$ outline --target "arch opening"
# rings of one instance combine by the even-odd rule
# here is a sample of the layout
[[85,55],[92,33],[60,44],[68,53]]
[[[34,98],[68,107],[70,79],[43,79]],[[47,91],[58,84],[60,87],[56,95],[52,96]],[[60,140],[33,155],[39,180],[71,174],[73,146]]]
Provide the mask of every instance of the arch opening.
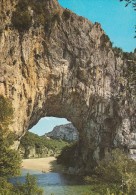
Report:
[[38,121],[36,125],[35,125],[30,129],[28,130],[31,132],[39,135],[40,136],[44,135],[44,134],[49,132],[52,131],[55,126],[64,125],[70,123],[70,121],[69,121],[65,118],[49,117],[44,117],[42,118]]
[[70,121],[69,122],[66,118],[48,117],[42,117],[38,122],[35,126],[34,126],[28,131],[26,133],[21,139],[19,149],[21,155],[23,159],[39,158],[54,157],[56,157],[54,159],[61,154],[62,150],[67,146],[69,147],[78,142],[79,136],[79,134],[77,130]]

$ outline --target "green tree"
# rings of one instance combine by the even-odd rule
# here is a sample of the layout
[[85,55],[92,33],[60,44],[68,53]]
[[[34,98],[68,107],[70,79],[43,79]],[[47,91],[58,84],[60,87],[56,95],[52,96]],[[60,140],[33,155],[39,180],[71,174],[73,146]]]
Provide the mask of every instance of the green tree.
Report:
[[114,150],[113,150],[111,154],[107,154],[105,158],[100,162],[96,168],[96,174],[101,180],[106,182],[107,183],[113,183],[119,186],[119,189],[122,190],[123,194],[126,193],[130,195],[132,195],[136,194],[136,162],[133,160],[128,158],[127,155],[126,155],[118,149]]
[[9,126],[12,122],[13,114],[12,104],[10,103],[9,99],[5,98],[4,97],[0,95],[0,195],[42,195],[42,191],[38,186],[36,182],[36,179],[32,177],[34,176],[27,175],[25,184],[20,184],[20,186],[14,186],[7,181],[8,177],[16,176],[20,174],[20,171],[21,159],[17,151],[13,150],[11,147],[13,143],[15,138],[14,134],[10,132]]
[[50,150],[51,152],[52,150],[51,155],[53,155],[57,156],[65,146],[69,145],[69,143],[63,140],[48,139],[44,136],[39,136],[33,133],[28,131],[22,138],[20,142],[20,148],[23,148],[25,151],[23,158],[29,158],[30,149],[31,147],[35,148],[36,152],[39,157],[42,157],[42,155],[45,155],[47,150],[48,150],[47,156],[48,154],[49,156]]
[[19,194],[21,191],[21,194],[26,195],[41,195],[43,194],[43,190],[38,187],[36,178],[35,177],[30,175],[31,174],[27,174],[25,183],[23,184],[17,184],[15,191],[15,192]]
[[5,177],[9,177],[17,175],[20,173],[20,169],[21,159],[18,153],[14,150],[10,148],[13,143],[14,139],[14,134],[9,131],[9,125],[12,121],[13,113],[12,105],[11,105],[10,101],[2,96],[0,96],[0,147],[0,176]]
[[76,158],[75,153],[77,146],[77,142],[73,143],[71,145],[65,146],[62,150],[60,154],[57,158],[57,161],[58,163],[63,165],[67,167],[74,167],[76,164]]
[[[4,179],[6,178],[0,177],[0,195],[11,195],[11,193],[13,190],[13,185],[6,181],[8,180]],[[15,193],[14,195],[16,195]]]
[[85,182],[89,184],[91,184],[93,191],[99,194],[104,195],[132,195],[136,194],[136,162],[130,158],[120,150],[116,149],[117,150],[114,150],[110,153],[106,154],[105,158],[99,162],[95,169],[94,175],[88,176],[85,177]]

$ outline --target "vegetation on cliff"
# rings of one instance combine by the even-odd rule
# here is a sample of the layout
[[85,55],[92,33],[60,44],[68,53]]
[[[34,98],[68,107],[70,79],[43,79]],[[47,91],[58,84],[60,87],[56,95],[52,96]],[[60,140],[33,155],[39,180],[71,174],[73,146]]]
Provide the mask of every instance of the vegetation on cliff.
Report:
[[25,31],[29,30],[30,26],[31,28],[32,19],[30,14],[28,8],[22,7],[17,6],[17,8],[15,12],[13,13],[12,20],[13,26],[20,31]]
[[[69,145],[69,143],[65,141],[61,140],[49,139],[44,136],[39,136],[33,133],[29,132],[27,132],[21,140],[20,144],[20,148],[23,148],[25,152],[23,158],[29,158],[29,156],[31,148],[35,149],[36,154],[34,154],[38,156],[37,157],[39,157],[54,156],[58,155],[65,146]],[[36,156],[32,156],[35,157],[36,157]]]
[[17,3],[16,8],[14,12],[13,11],[12,19],[12,23],[15,28],[20,32],[23,32],[29,30],[29,29],[32,25],[37,26],[43,25],[45,27],[49,20],[53,19],[54,21],[54,15],[57,20],[58,18],[59,12],[57,9],[53,11],[53,13],[50,12],[46,7],[47,1],[43,1],[25,0],[19,0],[18,5]]
[[[20,173],[21,160],[20,156],[17,151],[13,150],[11,147],[13,143],[15,137],[13,133],[10,132],[9,125],[12,121],[13,113],[12,105],[9,100],[0,95],[0,194],[3,195],[12,195],[12,194],[16,195],[20,194],[21,195],[33,195],[42,194],[42,190],[37,187],[36,181],[34,177],[28,175],[26,178],[26,182],[17,186],[14,186],[10,183],[8,181],[9,178],[15,176],[19,175]],[[36,193],[31,193],[34,192]]]

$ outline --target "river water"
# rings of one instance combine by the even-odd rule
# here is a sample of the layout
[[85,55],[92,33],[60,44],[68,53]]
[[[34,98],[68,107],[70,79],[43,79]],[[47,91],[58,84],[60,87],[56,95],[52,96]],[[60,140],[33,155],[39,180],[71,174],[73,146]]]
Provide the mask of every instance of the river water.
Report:
[[[28,172],[32,175],[34,175],[37,179],[38,184],[43,190],[44,188],[44,195],[87,195],[94,195],[93,191],[92,193],[91,190],[91,186],[87,185],[85,185],[83,181],[78,177],[76,177],[64,174],[52,172],[47,173],[43,173],[39,171],[28,170],[22,169],[22,176],[10,179],[12,183],[16,183],[17,181],[22,182],[26,181],[25,180],[25,177]],[[94,194],[96,195],[96,193]]]

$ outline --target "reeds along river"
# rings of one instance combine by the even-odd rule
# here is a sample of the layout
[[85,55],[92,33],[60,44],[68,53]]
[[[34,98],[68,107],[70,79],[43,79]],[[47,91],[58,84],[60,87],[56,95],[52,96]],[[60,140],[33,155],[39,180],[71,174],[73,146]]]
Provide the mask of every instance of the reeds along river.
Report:
[[14,178],[13,177],[10,181],[13,183],[19,182],[23,182],[25,181],[25,177],[28,172],[32,175],[34,175],[37,179],[38,185],[42,188],[44,189],[44,194],[47,195],[83,195],[88,194],[92,195],[95,194],[91,192],[91,186],[87,185],[85,185],[81,178],[70,175],[68,175],[60,173],[51,172],[47,173],[43,173],[39,171],[27,170],[23,169],[22,172],[22,176]]

